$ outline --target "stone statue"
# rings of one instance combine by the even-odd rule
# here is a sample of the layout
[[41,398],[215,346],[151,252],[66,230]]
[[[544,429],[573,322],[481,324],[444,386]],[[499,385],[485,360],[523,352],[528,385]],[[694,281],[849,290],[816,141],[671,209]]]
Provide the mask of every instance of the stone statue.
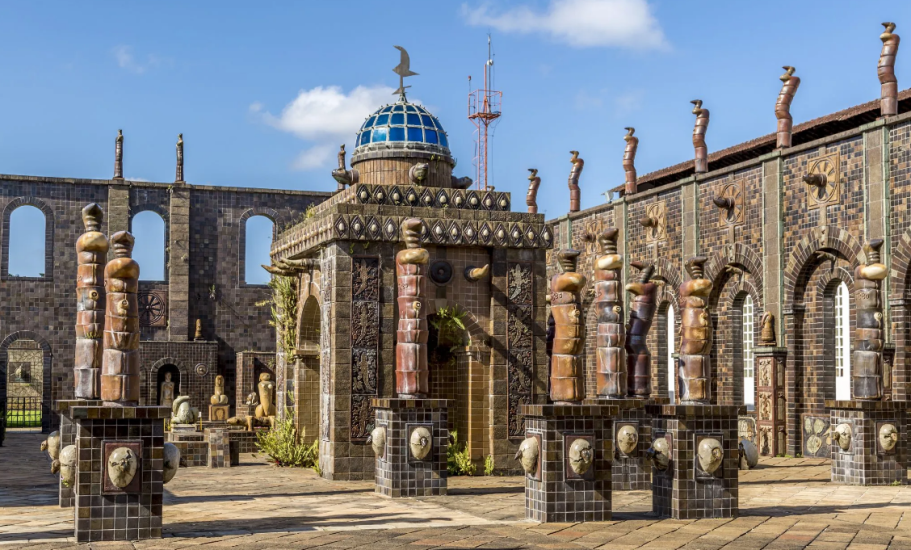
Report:
[[626,329],[626,355],[628,379],[628,396],[642,398],[650,397],[651,392],[650,378],[651,374],[651,357],[647,342],[648,335],[657,306],[657,297],[658,285],[650,280],[655,267],[639,261],[634,261],[629,264],[639,270],[638,280],[628,283],[625,288],[633,296],[630,306],[629,318]]
[[255,415],[257,418],[272,417],[276,416],[276,407],[274,403],[274,397],[275,385],[271,378],[271,374],[264,372],[259,375],[258,391],[260,404],[255,408]]
[[759,451],[755,444],[750,440],[746,438],[741,438],[738,446],[739,450],[739,470],[750,470],[754,468],[758,465],[759,457]]
[[246,405],[258,405],[259,401],[258,396],[256,392],[252,392],[247,395],[245,402]]
[[429,252],[420,246],[421,219],[409,218],[402,222],[401,229],[406,248],[396,254],[396,271],[399,291],[397,299],[399,318],[396,336],[396,390],[400,398],[426,398],[429,393],[429,372],[427,362],[427,340],[428,336],[426,297],[426,275]]
[[615,399],[625,397],[627,392],[627,365],[625,347],[622,283],[623,256],[618,253],[617,245],[618,229],[609,227],[598,238],[601,255],[594,260],[595,296],[592,304],[598,313],[597,335],[596,339],[597,355],[596,389],[598,397]]
[[570,193],[570,213],[580,211],[580,193],[579,180],[584,167],[584,160],[579,157],[579,151],[573,150],[571,159],[572,167],[568,182]]
[[137,262],[131,258],[135,238],[129,232],[121,231],[111,236],[114,258],[105,266],[106,311],[103,358],[101,381],[101,397],[105,405],[126,406],[138,406],[140,387],[139,317],[137,292],[140,270]]
[[625,195],[631,195],[637,192],[637,174],[635,166],[635,158],[637,151],[639,140],[640,139],[634,136],[635,128],[631,127],[626,127],[627,133],[624,137],[626,144],[622,163],[625,173]]
[[164,442],[163,476],[162,479],[163,484],[167,484],[176,474],[180,464],[180,450],[175,444],[168,442]]
[[527,169],[530,173],[528,177],[529,185],[526,199],[527,207],[528,207],[527,212],[533,214],[538,214],[538,208],[536,200],[537,193],[540,185],[541,179],[537,174],[538,170],[534,168]]
[[332,171],[332,176],[338,184],[337,192],[345,189],[346,186],[350,186],[358,183],[359,179],[359,171],[355,169],[350,170],[346,169],[346,157],[345,144],[341,144],[339,153],[338,154],[338,168]]
[[75,479],[77,459],[76,445],[69,445],[61,449],[59,456],[59,469],[61,477],[61,481],[64,487],[71,487],[75,484]]
[[108,458],[107,469],[108,476],[110,480],[116,487],[123,488],[127,487],[134,478],[139,466],[139,458],[132,449],[125,447],[120,447],[111,452]]
[[857,400],[881,400],[883,392],[883,345],[885,333],[881,284],[888,274],[888,268],[880,262],[880,250],[884,243],[883,239],[874,239],[864,245],[867,263],[859,265],[855,270],[855,321],[856,329],[851,368],[852,388],[852,397]]
[[426,179],[429,174],[430,167],[428,163],[419,163],[412,166],[409,170],[409,180],[412,184],[421,186],[425,184]]
[[182,137],[182,132],[178,136],[178,140],[176,146],[176,173],[175,182],[180,183],[184,182],[184,143]]
[[712,282],[704,277],[704,264],[708,260],[704,257],[693,257],[686,262],[686,269],[692,279],[680,285],[680,296],[682,309],[682,336],[679,351],[678,376],[679,384],[679,399],[681,403],[711,404],[711,396],[709,356],[712,342],[712,328],[706,301],[712,289]]
[[645,451],[646,459],[650,461],[655,468],[660,471],[666,470],[669,465],[670,457],[670,451],[668,442],[664,437],[660,437],[653,440],[651,447]]
[[450,186],[454,189],[459,189],[464,190],[470,188],[474,181],[469,177],[461,177],[451,176]]
[[760,322],[760,344],[763,346],[772,347],[776,346],[777,340],[775,326],[775,317],[771,312],[765,311]]
[[896,26],[894,22],[882,23],[886,30],[879,36],[883,44],[877,70],[878,76],[881,83],[881,116],[892,116],[898,114],[898,84],[894,68],[901,38],[893,32]]
[[553,341],[550,376],[550,398],[557,404],[580,404],[584,396],[582,351],[584,347],[584,340],[580,294],[586,283],[586,278],[581,274],[576,272],[576,261],[581,252],[569,249],[560,252],[557,257],[564,273],[555,275],[550,282],[551,309],[555,322],[555,336]]
[[197,341],[202,341],[204,338],[202,330],[202,323],[201,319],[196,319],[195,325],[195,329],[194,340]]
[[215,379],[214,392],[210,399],[210,404],[215,405],[228,405],[228,399],[224,392],[225,382],[223,375],[217,375]]
[[123,135],[122,130],[118,130],[118,135],[115,141],[115,160],[114,175],[112,179],[120,180],[124,179],[123,176]]
[[705,139],[709,122],[710,110],[702,108],[703,101],[698,99],[690,102],[695,106],[691,112],[697,116],[692,137],[695,153],[695,173],[704,173],[708,171],[707,146]]
[[159,405],[171,407],[175,398],[175,386],[172,380],[172,373],[167,372],[164,379],[161,383]]
[[81,235],[76,243],[77,261],[77,271],[76,292],[77,298],[75,359],[74,364],[75,395],[77,399],[98,399],[100,395],[100,377],[103,355],[103,339],[105,298],[104,281],[104,267],[109,246],[107,238],[100,231],[103,218],[103,210],[97,204],[93,203],[86,206],[82,211],[82,217],[86,232]]
[[793,76],[795,69],[793,66],[784,66],[785,72],[780,78],[783,84],[776,103],[775,109],[775,113],[777,120],[777,148],[790,147],[792,142],[792,117],[790,113],[790,107],[801,81],[799,77]]
[[60,467],[59,454],[60,456],[60,438],[59,431],[53,431],[48,436],[46,440],[41,443],[40,448],[41,451],[46,451],[52,460],[51,473],[55,474],[59,471]]
[[189,406],[190,396],[182,395],[175,398],[172,405],[172,412],[171,421],[175,424],[194,424],[199,420],[200,416],[198,408]]

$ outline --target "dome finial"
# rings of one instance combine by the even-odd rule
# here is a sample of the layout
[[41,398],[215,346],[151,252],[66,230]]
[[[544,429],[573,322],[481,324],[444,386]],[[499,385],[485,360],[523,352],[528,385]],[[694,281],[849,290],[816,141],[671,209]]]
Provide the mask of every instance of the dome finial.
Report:
[[394,47],[399,50],[401,55],[399,64],[392,71],[400,76],[400,86],[392,95],[399,94],[399,100],[402,102],[407,102],[405,93],[405,89],[411,86],[404,86],[404,77],[417,75],[419,74],[410,70],[410,57],[406,50],[400,46],[396,45]]

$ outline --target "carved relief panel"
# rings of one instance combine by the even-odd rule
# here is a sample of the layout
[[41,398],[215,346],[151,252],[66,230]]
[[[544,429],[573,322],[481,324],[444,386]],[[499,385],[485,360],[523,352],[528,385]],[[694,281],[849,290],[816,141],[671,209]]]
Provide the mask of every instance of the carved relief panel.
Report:
[[352,301],[351,306],[351,442],[365,442],[375,425],[375,414],[370,400],[378,395],[378,353],[380,317],[379,296],[380,274],[379,259],[375,257],[354,257],[352,261],[351,284]]
[[722,224],[728,226],[741,225],[744,221],[744,206],[743,185],[742,181],[723,183],[715,188],[714,202],[722,210],[719,214],[719,219]]
[[645,229],[647,243],[655,243],[667,240],[667,219],[666,221],[667,206],[665,201],[657,201],[647,205],[645,209],[645,216],[640,219],[640,223]]
[[807,174],[810,178],[804,179],[809,186],[808,192],[809,202],[808,207],[813,207],[838,202],[840,195],[840,161],[839,154],[837,151],[809,160],[807,166]]
[[532,265],[525,263],[509,263],[507,273],[507,348],[508,434],[509,438],[524,438],[525,432],[524,419],[519,413],[520,405],[532,403],[534,371],[533,356],[533,278]]

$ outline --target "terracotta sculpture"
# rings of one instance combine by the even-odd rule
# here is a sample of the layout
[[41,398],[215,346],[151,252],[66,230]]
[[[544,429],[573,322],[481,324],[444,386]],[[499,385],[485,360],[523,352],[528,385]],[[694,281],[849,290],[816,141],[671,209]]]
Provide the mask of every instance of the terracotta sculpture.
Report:
[[658,285],[650,280],[654,270],[654,266],[645,264],[639,261],[634,261],[629,264],[639,270],[638,280],[628,283],[625,288],[633,296],[630,306],[629,320],[627,325],[626,346],[626,355],[628,378],[628,396],[644,398],[649,396],[651,392],[650,378],[651,374],[651,357],[647,342],[648,335],[657,306],[657,297]]
[[682,336],[679,351],[678,373],[680,402],[707,404],[711,403],[709,356],[712,340],[712,330],[710,317],[707,308],[707,300],[712,288],[712,282],[704,277],[704,264],[708,260],[704,257],[693,257],[686,262],[686,269],[692,279],[680,285],[680,300],[682,308]]
[[128,232],[120,231],[111,236],[114,257],[105,267],[106,309],[103,360],[101,378],[101,397],[105,405],[124,406],[136,406],[139,401],[140,381],[139,322],[137,293],[138,289],[139,265],[131,257],[135,238]]
[[623,256],[617,253],[617,245],[618,229],[609,227],[598,238],[601,254],[594,262],[594,296],[593,304],[598,314],[597,334],[596,338],[597,356],[596,390],[599,397],[616,399],[625,397],[627,390],[627,365],[625,349],[625,336],[623,322],[623,296],[621,287]]
[[581,202],[580,193],[579,180],[584,167],[584,160],[579,157],[579,151],[573,150],[571,159],[572,167],[568,182],[570,193],[570,212],[579,212]]
[[179,183],[184,182],[184,144],[181,132],[178,136],[178,140],[176,146],[176,173],[175,182]]
[[576,261],[580,251],[569,249],[560,252],[557,257],[563,272],[552,277],[550,290],[551,302],[551,309],[555,322],[555,334],[552,350],[550,378],[550,398],[557,404],[580,404],[584,396],[582,355],[584,344],[580,293],[586,282],[586,278],[581,274],[576,272]]
[[75,397],[79,399],[98,399],[100,394],[100,376],[103,354],[103,340],[105,297],[104,284],[104,266],[109,246],[107,238],[100,232],[103,215],[102,209],[93,202],[82,210],[82,217],[86,232],[81,235],[76,243],[77,261],[77,275],[76,290],[77,298],[75,359],[74,363]]
[[760,334],[760,345],[765,346],[772,347],[776,346],[777,339],[775,329],[775,318],[773,314],[767,311],[763,315],[760,322],[761,329]]
[[339,153],[338,154],[338,168],[331,173],[333,178],[337,181],[338,185],[337,191],[341,191],[346,188],[344,187],[359,183],[359,173],[357,169],[346,170],[346,157],[345,144],[341,144]]
[[855,287],[856,327],[854,349],[851,368],[853,398],[857,400],[878,400],[882,398],[883,386],[883,344],[885,336],[881,282],[888,274],[888,268],[880,262],[880,250],[883,245],[883,239],[873,239],[863,246],[868,263],[859,265],[855,270]]
[[895,23],[887,22],[882,24],[886,30],[879,36],[883,44],[877,70],[878,76],[881,83],[881,116],[892,116],[898,114],[898,85],[894,68],[900,41],[900,36],[894,33]]
[[161,384],[159,405],[171,407],[174,401],[175,395],[174,388],[174,384],[172,380],[172,373],[166,372],[164,381]]
[[626,195],[631,195],[637,192],[637,175],[635,167],[635,158],[639,142],[639,138],[634,136],[635,128],[626,126],[627,134],[623,137],[626,142],[622,164],[625,172],[625,191]]
[[118,135],[115,141],[115,160],[114,175],[112,179],[116,179],[123,180],[123,135],[122,130],[118,130]]
[[538,169],[533,168],[529,168],[530,175],[528,176],[529,184],[526,200],[527,206],[528,207],[527,212],[533,214],[538,213],[538,208],[536,200],[537,193],[541,182],[541,178],[537,176]]
[[215,405],[228,405],[228,399],[224,392],[225,383],[224,376],[218,374],[215,379],[214,390],[213,394],[210,398],[210,404]]
[[398,295],[397,300],[399,316],[396,345],[396,390],[400,398],[425,398],[429,392],[429,372],[427,364],[427,344],[429,333],[426,320],[427,312],[425,301],[426,274],[429,252],[420,246],[421,219],[409,218],[402,222],[401,229],[406,248],[396,254],[396,270],[398,286]]
[[698,99],[690,102],[695,106],[691,112],[697,116],[692,137],[695,153],[695,173],[704,173],[708,171],[707,146],[705,139],[709,122],[710,110],[702,108],[703,101]]
[[777,148],[790,147],[792,142],[792,127],[793,121],[790,112],[790,107],[801,81],[799,77],[793,75],[796,69],[791,66],[784,66],[785,72],[780,78],[783,84],[776,103],[775,109],[775,113],[777,120]]

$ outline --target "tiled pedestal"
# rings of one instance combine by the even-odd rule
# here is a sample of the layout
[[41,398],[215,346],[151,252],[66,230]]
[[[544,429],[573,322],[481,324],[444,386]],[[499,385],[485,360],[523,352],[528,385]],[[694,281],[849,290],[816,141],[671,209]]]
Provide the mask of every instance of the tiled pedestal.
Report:
[[[447,451],[449,443],[447,400],[419,399],[378,398],[371,400],[376,413],[376,427],[384,427],[386,441],[384,453],[376,458],[375,479],[375,492],[381,495],[394,498],[403,497],[441,495],[447,494]],[[409,441],[414,430],[419,427],[426,427],[432,435],[432,447],[428,455],[422,460],[415,459],[409,448]]]
[[[744,407],[709,405],[651,405],[646,407],[646,413],[652,417],[652,440],[664,438],[668,444],[670,461],[666,471],[653,470],[652,490],[653,494],[653,512],[659,516],[677,519],[734,518],[739,516],[738,485],[738,464],[739,460],[738,435],[738,416],[744,412]],[[714,473],[706,473],[699,465],[697,454],[698,443],[705,438],[713,438],[721,443],[723,451],[723,463]]]
[[[75,487],[75,538],[77,542],[138,540],[161,537],[162,516],[164,421],[170,414],[169,407],[124,407],[74,406],[69,409],[76,432],[77,465]],[[104,488],[107,477],[105,449],[111,450],[120,446],[130,446],[138,453],[140,461],[133,483],[124,489]]]
[[[830,410],[832,434],[839,429],[839,425],[848,425],[851,435],[847,450],[843,449],[833,436],[831,445],[831,480],[838,483],[868,486],[876,485],[907,484],[908,454],[908,440],[907,401],[840,401],[826,400],[825,405]],[[897,433],[897,440],[891,449],[886,448],[880,438],[880,433],[886,425],[885,433],[892,433],[887,425],[892,425]]]
[[[619,413],[618,405],[585,404],[581,405],[523,405],[520,413],[525,416],[526,437],[540,438],[538,459],[541,464],[536,474],[526,474],[525,504],[526,518],[541,522],[578,522],[607,521],[611,519],[613,435],[613,423]],[[570,446],[580,437],[588,440],[594,452],[592,466],[580,476],[570,468],[567,456]]]
[[205,438],[207,442],[208,452],[207,466],[210,468],[219,468],[230,467],[238,462],[235,460],[232,462],[230,439],[227,428],[207,428],[205,431]]
[[209,415],[208,417],[209,421],[213,421],[224,422],[228,419],[229,415],[229,405],[209,405]]
[[[74,445],[76,436],[76,426],[71,416],[71,408],[78,406],[97,406],[101,405],[101,401],[76,400],[62,400],[56,402],[56,408],[60,415],[60,426],[59,430],[60,440],[60,449],[70,445]],[[58,479],[58,493],[59,507],[64,508],[74,507],[75,503],[75,487],[68,487],[64,485],[62,479]]]

